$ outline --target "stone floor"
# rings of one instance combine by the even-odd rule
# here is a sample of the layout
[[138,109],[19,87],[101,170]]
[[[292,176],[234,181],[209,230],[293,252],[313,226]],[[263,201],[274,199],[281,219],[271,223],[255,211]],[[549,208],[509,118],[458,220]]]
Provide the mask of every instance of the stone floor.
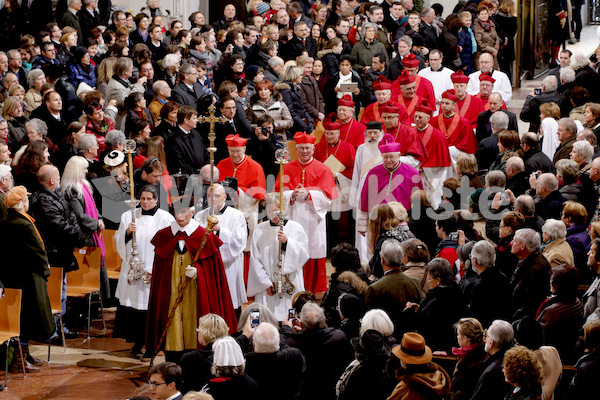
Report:
[[[52,346],[51,362],[41,368],[40,373],[28,374],[26,378],[19,374],[9,374],[8,388],[0,393],[0,400],[27,400],[50,399],[73,400],[116,400],[141,395],[149,396],[147,369],[150,363],[137,360],[130,352],[131,345],[120,339],[113,339],[111,336],[115,310],[110,308],[105,314],[107,321],[107,330],[102,330],[102,323],[99,319],[93,323],[91,333],[92,338],[87,342],[83,334],[81,338],[67,340],[67,350],[65,354],[62,347]],[[596,32],[597,26],[586,26],[583,31],[581,42],[567,47],[573,51],[580,51],[587,55],[591,54],[599,42]],[[540,85],[543,76],[535,80],[523,82],[522,88],[515,89],[509,109],[519,115],[524,101],[532,88]],[[47,345],[32,344],[30,348],[35,357],[47,360]],[[520,133],[527,131],[527,124],[520,122]],[[3,381],[4,376],[0,371],[0,377]],[[159,357],[156,362],[164,361]],[[328,274],[332,273],[329,265]]]

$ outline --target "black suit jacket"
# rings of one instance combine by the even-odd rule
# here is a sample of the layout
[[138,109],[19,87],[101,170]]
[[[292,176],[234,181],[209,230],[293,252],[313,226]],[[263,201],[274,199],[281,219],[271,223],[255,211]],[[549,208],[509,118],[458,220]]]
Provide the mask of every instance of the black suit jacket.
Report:
[[197,130],[192,130],[188,135],[179,127],[177,127],[165,145],[165,150],[167,161],[167,166],[172,175],[180,171],[184,174],[193,174],[198,173],[199,169],[207,162],[208,158],[206,147],[201,135]]
[[[91,36],[90,30],[94,27],[98,26],[100,23],[100,17],[97,11],[93,10],[93,14],[88,11],[85,7],[82,7],[77,14],[84,38],[85,39]],[[84,40],[84,46],[86,43]]]
[[538,132],[541,124],[539,107],[543,104],[553,102],[559,106],[561,110],[561,117],[567,117],[572,107],[568,98],[560,94],[555,89],[554,91],[544,92],[536,96],[528,95],[524,105],[520,114],[520,119],[526,122],[530,122],[529,132]]
[[479,143],[479,147],[476,152],[476,157],[478,164],[479,170],[487,170],[496,159],[499,153],[497,137],[497,133],[484,139]]
[[524,259],[520,261],[510,281],[510,286],[512,293],[512,304],[514,313],[511,320],[519,319],[527,315],[534,317],[540,305],[547,297],[549,290],[550,273],[551,267],[547,260],[539,250],[537,250]]
[[63,115],[61,111],[61,116],[60,121],[53,117],[43,102],[41,106],[32,111],[30,118],[38,118],[45,122],[48,127],[48,136],[53,143],[57,144],[61,142],[67,135],[67,124]]
[[176,84],[172,91],[171,100],[177,102],[182,106],[187,105],[196,108],[198,99],[203,95],[206,91],[202,85],[196,82],[193,86],[193,91],[189,89],[187,85],[181,82],[181,83]]
[[30,7],[28,7],[28,1],[22,1],[20,6],[21,12],[23,33],[27,33],[35,35],[48,23],[53,21],[52,2],[45,0],[33,0]]
[[435,30],[433,26],[421,21],[419,29],[419,35],[424,39],[425,45],[428,49],[439,49],[438,42],[438,38]]
[[[480,142],[484,139],[488,137],[492,134],[491,126],[489,122],[490,118],[493,113],[489,110],[480,113],[478,117],[476,132],[477,141]],[[509,119],[508,130],[513,130],[518,132],[518,124],[517,119],[515,114],[507,110],[500,110],[508,115]]]
[[315,58],[318,48],[316,40],[310,37],[306,38],[305,44],[303,44],[301,39],[295,36],[282,47],[281,57],[286,61],[297,57],[301,54],[303,50],[307,50],[309,57]]

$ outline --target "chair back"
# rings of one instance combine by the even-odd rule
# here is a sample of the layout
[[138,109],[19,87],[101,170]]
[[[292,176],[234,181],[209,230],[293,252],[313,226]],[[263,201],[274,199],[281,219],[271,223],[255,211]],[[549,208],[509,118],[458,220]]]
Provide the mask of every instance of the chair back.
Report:
[[95,292],[100,290],[100,275],[101,249],[98,247],[85,247],[80,249],[76,249],[74,253],[79,266],[79,270],[67,273],[67,296],[84,296],[91,292]]
[[0,299],[0,343],[2,343],[9,339],[20,335],[20,324],[21,304],[22,290],[18,289],[12,289],[8,288],[4,290],[5,297]]
[[47,287],[50,303],[51,308],[53,314],[62,311],[62,291],[63,287],[62,283],[63,279],[63,268],[50,267],[51,274],[48,278],[47,283]]
[[116,231],[114,230],[105,229],[102,233],[103,234],[106,251],[106,262],[107,274],[109,279],[119,279],[122,260],[117,251],[115,238],[114,238]]

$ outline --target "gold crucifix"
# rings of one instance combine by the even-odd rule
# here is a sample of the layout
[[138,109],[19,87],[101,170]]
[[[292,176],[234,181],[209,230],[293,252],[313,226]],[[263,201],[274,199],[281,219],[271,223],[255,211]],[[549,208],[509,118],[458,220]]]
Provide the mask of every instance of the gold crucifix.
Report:
[[213,204],[214,200],[212,197],[214,182],[214,154],[217,150],[214,144],[215,139],[216,135],[214,131],[214,127],[215,123],[225,123],[228,121],[224,116],[216,117],[215,116],[216,107],[212,104],[208,108],[209,116],[199,116],[198,121],[202,123],[209,122],[209,148],[207,149],[210,154],[211,176],[211,185],[210,183],[211,194],[210,215],[214,214]]

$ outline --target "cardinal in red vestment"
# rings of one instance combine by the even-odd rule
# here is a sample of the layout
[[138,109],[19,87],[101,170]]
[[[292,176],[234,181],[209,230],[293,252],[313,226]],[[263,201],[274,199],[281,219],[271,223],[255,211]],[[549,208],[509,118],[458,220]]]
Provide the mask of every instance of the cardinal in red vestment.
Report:
[[388,103],[389,102],[399,107],[399,118],[402,123],[410,124],[409,119],[405,106],[396,103],[396,101],[391,101],[392,95],[392,83],[381,74],[373,83],[374,94],[375,94],[377,101],[367,106],[364,110],[361,120],[363,124],[373,121],[378,121],[384,123],[383,119],[381,115],[380,107]]
[[232,177],[237,179],[238,188],[242,190],[247,196],[260,200],[265,198],[266,190],[266,182],[263,168],[260,164],[245,155],[247,139],[243,138],[237,135],[228,135],[225,140],[227,144],[230,157],[223,159],[218,163],[217,168],[222,177]]
[[340,138],[344,141],[351,144],[356,150],[365,140],[366,126],[358,121],[353,117],[355,109],[355,104],[350,95],[344,95],[338,102],[337,116],[342,126],[340,128]]
[[401,145],[400,152],[403,157],[413,157],[414,161],[412,162],[405,159],[403,161],[416,168],[419,168],[419,163],[424,162],[428,156],[427,150],[416,132],[410,125],[399,123],[398,107],[391,104],[387,104],[381,108],[385,126],[384,132],[391,134],[395,141]]
[[[418,75],[420,61],[416,59],[414,54],[411,53],[407,56],[402,58],[403,71],[405,71],[411,76],[415,77],[416,95],[423,99],[427,100],[429,104],[436,105],[435,92],[432,84],[429,80]],[[395,99],[401,92],[400,77],[392,84],[392,95]]]
[[[397,102],[405,107],[409,117],[410,123],[414,122],[414,115],[415,109],[418,104],[422,104],[422,98],[416,94],[416,77],[403,70],[397,80],[400,85],[400,93],[397,95]],[[396,97],[393,92],[392,98],[396,100]]]
[[340,173],[351,180],[353,172],[356,149],[351,145],[340,138],[340,133],[341,123],[335,119],[335,114],[333,113],[323,121],[324,131],[324,136],[319,143],[315,145],[315,159],[323,163],[330,157],[334,157],[346,168]]
[[456,110],[456,103],[458,99],[454,90],[450,89],[442,94],[442,99],[440,103],[440,114],[431,120],[431,125],[435,128],[439,129],[444,135],[449,148],[453,147],[465,153],[474,154],[478,146],[477,141],[470,124],[466,119],[461,117]]
[[[338,196],[331,170],[313,157],[316,137],[300,132],[294,135],[298,159],[286,164],[284,168],[284,196],[289,205],[289,219],[300,223],[309,237],[308,245],[309,259],[303,268],[305,289],[317,293],[325,292],[327,287],[326,264],[325,266],[327,244],[326,233],[326,215],[332,201]],[[279,175],[274,186],[274,191],[280,191]]]
[[454,88],[457,99],[456,104],[457,111],[459,115],[467,120],[471,125],[474,130],[476,127],[479,113],[484,111],[483,102],[475,96],[469,95],[466,90],[469,79],[468,75],[464,75],[462,71],[458,71],[451,75],[451,79],[454,85]]
[[151,282],[147,326],[146,346],[149,351],[162,350],[157,348],[161,336],[166,326],[169,315],[184,281],[189,278],[181,303],[176,309],[175,315],[167,331],[164,347],[167,357],[179,357],[183,351],[198,348],[196,329],[199,317],[209,313],[220,315],[227,322],[231,334],[237,330],[237,318],[234,310],[219,248],[223,242],[213,233],[209,234],[197,262],[192,262],[205,235],[205,230],[193,218],[193,208],[184,207],[176,211],[176,220],[171,226],[158,231],[151,242],[155,247],[155,257]]
[[[493,91],[493,86],[496,80],[492,77],[491,72],[486,73],[481,73],[479,76],[480,83],[479,88],[479,93],[475,97],[479,98],[482,102],[484,110],[485,111],[489,110],[489,97]],[[502,109],[507,109],[504,101],[502,101]]]

